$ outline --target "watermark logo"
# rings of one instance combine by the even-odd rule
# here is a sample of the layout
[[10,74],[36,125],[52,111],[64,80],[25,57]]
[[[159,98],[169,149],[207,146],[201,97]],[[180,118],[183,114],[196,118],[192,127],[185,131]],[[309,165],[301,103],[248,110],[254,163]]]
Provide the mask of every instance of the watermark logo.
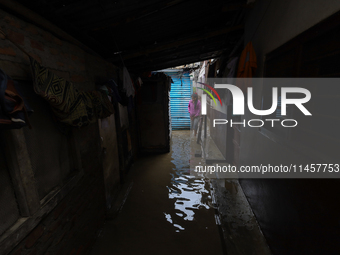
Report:
[[[219,100],[219,101],[222,107],[222,102],[219,95],[215,89],[209,85],[204,83],[198,82],[198,83],[203,85],[210,89],[211,90],[212,90]],[[216,101],[213,95],[207,90],[203,88],[197,87],[197,89],[200,89],[206,92],[213,100],[215,104],[216,105],[217,105]],[[206,104],[206,99],[205,102]]]
[[[310,91],[304,88],[296,87],[282,87],[281,92],[280,103],[281,107],[280,112],[282,117],[287,115],[287,105],[295,105],[304,115],[308,116],[312,115],[306,108],[303,104],[307,103],[311,99],[311,95]],[[207,87],[213,91],[219,100],[222,107],[222,102],[218,94],[215,89],[228,89],[232,95],[233,101],[233,115],[244,115],[245,111],[245,98],[243,93],[241,89],[235,85],[229,84],[215,84],[214,88],[206,84],[198,82]],[[247,91],[247,104],[249,111],[255,115],[261,116],[265,116],[273,114],[277,110],[279,103],[278,90],[277,86],[272,88],[272,106],[268,109],[255,109],[253,101],[253,88],[248,86]],[[206,94],[202,94],[202,107],[201,111],[202,115],[207,115],[207,107]],[[259,119],[247,121],[252,123],[254,122],[258,122],[261,124],[257,125],[249,124],[250,127],[260,127],[264,125],[264,121]],[[221,119],[213,119],[214,128],[216,124],[227,124],[229,120]],[[281,122],[285,122],[289,121],[295,123],[292,125],[286,125],[282,123],[283,127],[294,127],[298,124],[296,120],[292,119],[285,119]],[[201,89],[207,93],[214,101],[216,106],[217,105],[216,101],[212,94],[208,90],[198,87],[196,88]],[[297,94],[302,95],[302,97],[296,98],[288,98],[288,94]],[[271,121],[273,127],[275,121],[280,121],[280,119],[266,119],[265,121]],[[244,122],[237,124],[245,124],[245,119]]]

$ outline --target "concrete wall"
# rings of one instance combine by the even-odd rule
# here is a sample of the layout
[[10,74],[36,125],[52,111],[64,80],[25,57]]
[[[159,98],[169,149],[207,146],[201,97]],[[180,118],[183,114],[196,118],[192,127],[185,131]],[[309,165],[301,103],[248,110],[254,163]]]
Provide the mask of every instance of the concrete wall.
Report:
[[[339,198],[336,191],[339,184],[338,180],[277,180],[254,179],[239,181],[248,199],[271,249],[274,254],[334,254],[339,251],[339,244],[334,240],[339,238],[339,223],[337,219],[340,209],[334,204]],[[278,1],[263,0],[257,2],[247,17],[245,31],[245,45],[251,40],[257,55],[258,65],[257,76],[261,77],[263,73],[263,67],[265,55],[319,22],[340,10],[340,2],[335,0],[318,0],[308,1],[300,0]],[[296,163],[310,163],[314,161],[297,150],[272,140],[257,129],[249,128],[242,128],[241,136],[240,165],[257,165],[269,163],[278,165],[285,162]],[[257,86],[254,90],[254,107],[260,110],[261,104],[262,88]],[[251,119],[256,117],[247,112],[243,119]]]
[[120,182],[119,165],[119,157],[117,141],[117,137],[112,134],[116,134],[116,126],[115,119],[114,115],[102,120],[99,120],[100,134],[102,142],[103,163],[104,177],[105,186],[106,194],[107,206],[110,207]]
[[263,74],[263,68],[264,56],[304,31],[308,29],[340,10],[340,2],[336,0],[308,0],[310,1],[298,0],[277,1],[273,0],[262,0],[257,2],[246,18],[245,31],[245,45],[250,41],[252,41],[257,57],[258,65],[257,76],[261,77]]
[[[104,221],[105,209],[105,189],[103,177],[103,171],[101,157],[101,148],[98,123],[89,126],[74,130],[75,141],[80,151],[80,156],[83,169],[83,177],[63,195],[63,199],[51,207],[47,214],[35,219],[31,226],[34,226],[23,240],[12,239],[20,242],[12,251],[11,254],[84,254],[93,243],[97,230]],[[70,42],[69,38],[63,38],[53,31],[47,31],[42,24],[32,24],[0,10],[0,25],[5,34],[45,66],[62,77],[74,83],[75,87],[81,90],[94,90],[96,82],[104,81],[111,78],[116,78],[117,68],[92,52],[80,43]],[[0,40],[0,68],[14,79],[32,81],[28,57],[7,40]],[[111,172],[105,176],[113,186],[117,183],[116,173]],[[110,153],[117,154],[117,148],[110,148]],[[111,128],[112,137],[116,137],[115,129]],[[59,150],[51,143],[52,150]],[[117,159],[116,154],[111,159]],[[119,170],[114,166],[113,171]],[[116,143],[115,138],[111,142]],[[42,151],[36,151],[37,155]]]
[[170,138],[169,99],[169,94],[170,78],[162,73],[158,73],[148,78],[143,79],[143,83],[141,91],[137,97],[137,116],[139,124],[139,139],[140,151],[143,153],[150,153],[169,152],[170,148]]

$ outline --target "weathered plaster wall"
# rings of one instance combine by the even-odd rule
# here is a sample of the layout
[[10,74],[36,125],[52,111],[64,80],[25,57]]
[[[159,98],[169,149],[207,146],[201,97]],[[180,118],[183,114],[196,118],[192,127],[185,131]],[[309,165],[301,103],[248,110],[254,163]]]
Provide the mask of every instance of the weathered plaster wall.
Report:
[[[144,79],[141,91],[137,98],[138,105],[137,106],[137,112],[139,128],[139,143],[141,152],[146,153],[168,152],[170,148],[169,127],[170,123],[169,116],[169,82],[168,78],[164,75],[157,77],[155,76],[148,79]],[[153,90],[157,91],[154,95],[153,101],[146,100],[146,97],[154,93]],[[152,90],[147,88],[155,85]]]
[[111,116],[105,119],[99,121],[99,126],[101,139],[103,163],[104,178],[105,186],[105,193],[107,201],[107,206],[111,208],[111,203],[113,199],[119,185],[120,180],[119,167],[119,158],[117,141],[117,137],[111,134],[116,134],[116,127],[115,118],[112,114]]
[[[83,128],[75,130],[74,134],[80,151],[84,174],[82,178],[76,185],[50,213],[37,220],[37,224],[33,231],[12,250],[11,254],[83,254],[92,245],[96,232],[104,220],[105,210],[105,192],[101,154],[101,148],[98,123]],[[95,90],[95,82],[100,82],[112,78],[116,79],[117,68],[100,57],[95,55],[84,47],[80,47],[43,29],[38,25],[33,25],[5,12],[0,9],[0,26],[5,34],[45,66],[60,76],[72,82],[80,90]],[[32,81],[28,57],[7,40],[0,40],[0,68],[14,79]],[[111,137],[116,137],[115,129],[110,129]],[[117,149],[112,149],[110,153],[117,154]],[[112,185],[116,184],[116,177]],[[111,142],[116,142],[114,138]],[[114,167],[113,171],[118,170]],[[111,175],[106,177],[111,178]]]
[[[271,249],[274,254],[335,254],[334,252],[339,250],[339,245],[334,240],[340,237],[338,232],[339,226],[338,218],[339,208],[335,203],[339,198],[336,190],[339,184],[337,180],[296,180],[274,179],[270,180],[260,179],[246,180],[239,181],[248,199]],[[258,65],[257,76],[261,77],[263,73],[263,66],[265,55],[283,44],[307,29],[340,10],[340,2],[335,0],[320,0],[306,1],[300,0],[278,1],[263,0],[256,3],[254,9],[250,11],[246,21],[245,45],[251,40],[257,55]],[[240,165],[257,165],[269,163],[279,165],[286,162],[295,163],[310,163],[314,161],[293,148],[273,141],[256,129],[248,128],[242,128],[241,137]],[[260,109],[261,103],[262,88],[257,86],[254,90],[255,109]],[[248,112],[243,119],[257,118]],[[264,15],[269,3],[270,5],[265,15]]]
[[340,10],[340,2],[336,0],[308,0],[310,1],[298,0],[279,1],[271,0],[262,0],[257,2],[247,17],[245,27],[245,45],[251,40],[257,55],[258,65],[257,76],[261,77],[263,74],[263,68],[264,56],[285,43],[291,39],[325,19]]

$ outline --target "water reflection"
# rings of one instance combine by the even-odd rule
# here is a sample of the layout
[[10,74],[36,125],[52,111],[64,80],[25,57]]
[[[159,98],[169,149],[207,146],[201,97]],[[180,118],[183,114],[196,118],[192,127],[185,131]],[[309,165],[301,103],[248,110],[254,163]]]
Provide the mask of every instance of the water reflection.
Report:
[[203,176],[199,177],[190,176],[190,135],[189,131],[178,131],[172,133],[172,162],[175,166],[171,175],[171,185],[167,186],[169,193],[169,199],[173,200],[174,204],[174,213],[164,213],[166,220],[176,228],[176,232],[184,231],[184,221],[193,221],[195,218],[195,213],[202,208],[209,209],[208,201],[210,198],[207,181]]

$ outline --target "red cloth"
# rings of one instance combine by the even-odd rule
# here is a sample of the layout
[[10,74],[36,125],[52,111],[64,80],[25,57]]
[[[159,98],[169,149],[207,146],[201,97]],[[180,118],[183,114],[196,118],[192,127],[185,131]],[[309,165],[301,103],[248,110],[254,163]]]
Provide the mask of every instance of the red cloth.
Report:
[[[257,68],[257,61],[256,54],[253,47],[252,42],[249,42],[246,46],[244,50],[242,51],[239,62],[237,74],[237,78],[249,78],[253,77]],[[247,92],[247,87],[248,87],[252,86],[251,79],[246,79],[244,80],[238,80],[237,84],[236,85],[241,88],[243,92]]]

